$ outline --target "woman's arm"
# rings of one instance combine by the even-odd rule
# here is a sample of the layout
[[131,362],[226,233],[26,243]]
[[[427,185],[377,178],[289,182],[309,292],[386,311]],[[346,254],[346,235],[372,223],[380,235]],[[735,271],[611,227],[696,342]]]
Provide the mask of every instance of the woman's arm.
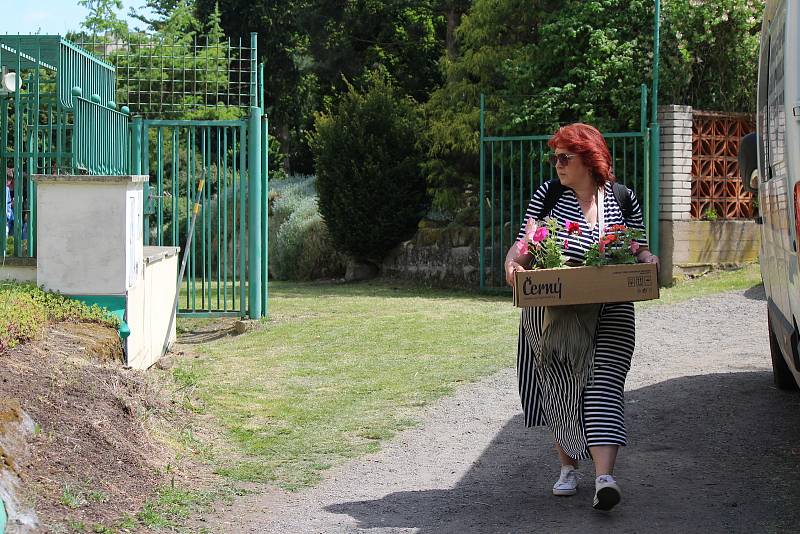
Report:
[[514,281],[514,272],[526,270],[525,269],[524,265],[529,265],[533,258],[531,254],[527,252],[523,254],[519,254],[515,244],[508,250],[504,264],[507,284],[513,287]]

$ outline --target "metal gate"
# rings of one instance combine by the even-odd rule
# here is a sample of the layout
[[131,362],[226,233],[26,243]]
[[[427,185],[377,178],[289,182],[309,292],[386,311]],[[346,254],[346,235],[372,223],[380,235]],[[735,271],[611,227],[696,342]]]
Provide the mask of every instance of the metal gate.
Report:
[[[552,135],[498,136],[486,135],[484,97],[481,95],[480,166],[480,226],[480,289],[505,286],[504,262],[506,253],[516,238],[517,231],[523,222],[528,201],[539,186],[545,181],[555,177],[554,169],[547,162],[549,150],[547,142]],[[613,167],[618,181],[628,186],[635,191],[643,207],[645,222],[649,237],[657,225],[657,210],[652,209],[651,129],[647,125],[647,87],[641,85],[640,131],[629,132],[604,133],[611,152]]]
[[266,223],[267,173],[266,148],[262,149],[261,134],[266,125],[259,108],[253,108],[250,120],[224,121],[133,120],[134,171],[151,177],[145,192],[145,245],[185,247],[192,211],[192,206],[201,180],[205,182],[199,200],[200,206],[190,248],[180,252],[187,255],[187,264],[179,301],[179,314],[186,316],[249,316],[254,319],[266,314],[267,289],[266,248]]

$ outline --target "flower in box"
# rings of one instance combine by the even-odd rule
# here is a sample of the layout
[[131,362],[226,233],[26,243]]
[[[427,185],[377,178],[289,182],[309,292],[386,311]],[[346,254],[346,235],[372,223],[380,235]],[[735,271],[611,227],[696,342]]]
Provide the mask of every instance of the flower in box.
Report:
[[[537,221],[530,218],[526,224],[524,237],[515,244],[519,254],[529,253],[534,257],[530,267],[534,269],[544,269],[561,267],[565,265],[566,259],[562,251],[568,247],[567,241],[560,239],[558,235],[559,227],[557,220],[553,218],[548,218],[543,221]],[[567,232],[574,233],[568,227]]]
[[641,230],[629,228],[623,225],[612,225],[606,229],[605,233],[598,243],[592,244],[587,251],[585,257],[585,265],[590,266],[617,264],[636,264],[636,255],[641,245],[635,240],[644,238]]

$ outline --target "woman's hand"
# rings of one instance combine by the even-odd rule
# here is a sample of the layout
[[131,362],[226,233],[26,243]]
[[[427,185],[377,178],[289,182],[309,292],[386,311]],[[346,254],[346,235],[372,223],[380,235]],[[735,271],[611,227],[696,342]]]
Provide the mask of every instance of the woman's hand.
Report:
[[656,264],[658,270],[660,270],[660,262],[659,258],[648,250],[644,250],[637,255],[637,261],[640,263],[651,263]]
[[523,271],[525,270],[523,266],[515,260],[510,260],[505,263],[505,267],[506,281],[509,286],[513,287],[515,277],[514,273],[518,271]]

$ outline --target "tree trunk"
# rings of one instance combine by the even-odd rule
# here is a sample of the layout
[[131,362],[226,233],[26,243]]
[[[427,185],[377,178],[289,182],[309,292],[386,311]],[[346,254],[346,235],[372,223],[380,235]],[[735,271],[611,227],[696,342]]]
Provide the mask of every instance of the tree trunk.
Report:
[[446,47],[448,58],[452,60],[456,58],[457,54],[457,50],[455,36],[455,31],[459,24],[461,19],[462,13],[450,8],[446,14],[447,20]]

